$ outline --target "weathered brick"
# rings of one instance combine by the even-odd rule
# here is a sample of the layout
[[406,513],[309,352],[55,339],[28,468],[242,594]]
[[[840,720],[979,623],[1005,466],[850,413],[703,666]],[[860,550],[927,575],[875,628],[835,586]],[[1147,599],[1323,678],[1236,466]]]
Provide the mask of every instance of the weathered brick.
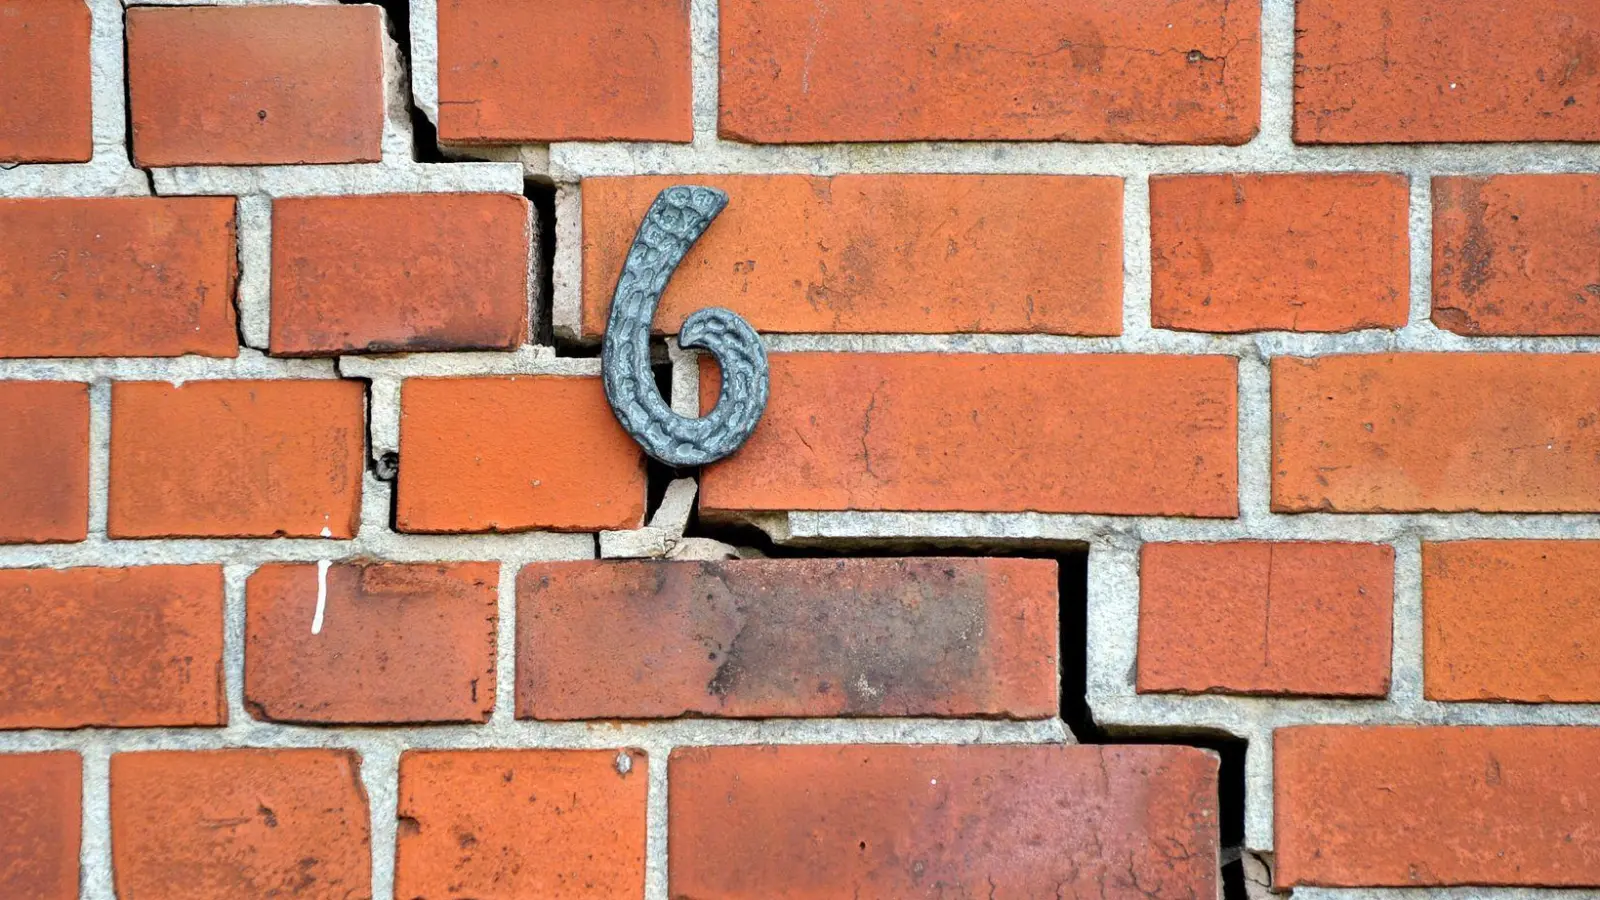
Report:
[[[726,189],[733,200],[669,284],[654,324],[659,331],[675,333],[687,315],[707,304],[732,308],[763,332],[925,333],[992,332],[1117,335],[1122,325],[1122,183],[1109,177],[929,175],[807,177],[809,176],[694,176],[693,182]],[[685,180],[683,176],[584,179],[582,191],[584,214],[583,337],[602,336],[612,296],[639,221],[661,189]]]
[[45,2],[38,0],[0,0],[0,71],[0,164],[20,163],[87,162],[93,153],[90,46],[91,14],[84,0]]
[[[0,755],[0,896],[22,900],[75,900],[79,898],[82,766],[81,756],[74,752],[47,752],[41,753]],[[0,6],[0,20],[6,15]]]
[[1047,140],[1240,145],[1257,133],[1260,103],[1259,1],[1253,0],[1132,0],[1071,4],[1042,0],[991,0],[979,8],[930,0],[881,0],[829,5],[824,13],[811,0],[724,0],[720,7],[720,131],[726,137],[759,143],[932,140]]
[[[1227,517],[1237,515],[1236,364],[1230,357],[1208,356],[823,353],[776,353],[771,356],[771,402],[760,425],[740,453],[703,471],[702,511],[787,510],[1023,511]],[[717,397],[715,364],[702,367],[702,404],[709,409]]]
[[782,896],[796,900],[928,896],[1019,898],[1063,896],[1214,897],[1218,890],[1217,760],[1213,754],[1184,747],[1013,746],[786,746],[686,748],[673,751],[669,768],[670,894],[706,900]]
[[465,143],[537,142],[591,140],[689,141],[692,137],[689,8],[682,0],[546,0],[537,4],[508,4],[494,0],[443,0],[438,4],[439,76],[439,133],[442,140]]
[[1277,730],[1275,737],[1276,882],[1281,888],[1300,885],[1421,887],[1442,885],[1600,887],[1600,856],[1594,835],[1600,804],[1600,727],[1363,727],[1313,726]]
[[1311,359],[1279,357],[1272,362],[1273,450],[1272,506],[1279,512],[1387,512],[1396,511],[1570,512],[1600,510],[1600,429],[1593,428],[1600,399],[1600,360],[1581,355],[1435,353],[1332,356]]
[[723,562],[609,562],[531,563],[518,576],[518,716],[545,719],[819,716],[998,716],[1046,719],[1059,713],[1056,564],[1044,559],[861,559],[857,560],[762,560]]
[[359,382],[340,380],[283,380],[279,381],[200,381],[177,386],[163,382],[118,383],[113,386],[108,530],[113,538],[171,537],[353,537],[357,529],[365,454],[364,386]]
[[1233,543],[1150,543],[1142,548],[1136,685],[1140,692],[1209,693],[1375,697],[1387,695],[1390,673],[1394,562],[1393,547],[1384,545],[1286,542],[1241,542]]
[[1433,180],[1433,321],[1441,327],[1464,335],[1600,335],[1600,176],[1574,175],[1506,175],[1490,177],[1440,177]]
[[1375,0],[1361,4],[1337,0],[1302,0],[1296,5],[1295,140],[1301,143],[1371,143],[1600,140],[1600,65],[1593,60],[1594,47],[1600,40],[1600,5],[1593,0],[1525,0],[1510,4],[1497,0]]
[[645,512],[645,473],[642,453],[613,417],[598,377],[523,376],[495,378],[409,378],[402,387],[401,462],[398,480],[396,527],[405,532],[475,532],[536,530],[578,531],[639,528]]
[[0,569],[0,697],[0,728],[44,728],[186,726],[224,725],[227,721],[222,664],[223,622],[223,583],[221,566],[148,566],[127,568]]
[[272,721],[328,723],[485,722],[494,707],[498,564],[490,563],[418,564],[356,563],[331,566],[319,582],[318,564],[268,564],[256,570],[247,581],[245,704],[256,718]]
[[1424,683],[1427,698],[1447,701],[1600,702],[1600,670],[1593,662],[1600,654],[1600,621],[1594,612],[1594,585],[1600,582],[1600,541],[1523,541],[1499,540],[1423,544]]
[[648,762],[643,751],[510,750],[480,751],[407,752],[401,756],[398,840],[395,879],[397,897],[469,897],[496,900],[537,897],[577,900],[643,900]]
[[127,55],[132,151],[138,166],[249,165],[365,162],[380,160],[384,117],[383,12],[377,5],[263,5],[242,7],[129,8],[127,15]]
[[237,357],[238,345],[234,299],[237,257],[233,198],[223,197],[0,199],[0,316],[7,324],[0,332],[0,357],[178,356],[186,354],[220,357]]
[[1409,185],[1406,176],[1378,174],[1233,175],[1161,176],[1150,180],[1152,263],[1152,323],[1157,327],[1192,331],[1241,332],[1269,330],[1306,331],[1347,331],[1368,328],[1398,328],[1407,323],[1409,296]]
[[15,543],[77,542],[87,537],[89,493],[89,411],[88,386],[83,383],[0,381],[0,498],[0,544]]
[[281,356],[333,355],[342,353],[516,348],[527,340],[530,236],[529,202],[518,194],[438,194],[286,198],[273,203],[270,351]]
[[247,897],[294,897],[309,900],[347,900],[371,896],[370,826],[367,797],[360,779],[360,758],[351,750],[243,750],[116,753],[111,758],[111,827],[116,896],[121,900],[236,900]]

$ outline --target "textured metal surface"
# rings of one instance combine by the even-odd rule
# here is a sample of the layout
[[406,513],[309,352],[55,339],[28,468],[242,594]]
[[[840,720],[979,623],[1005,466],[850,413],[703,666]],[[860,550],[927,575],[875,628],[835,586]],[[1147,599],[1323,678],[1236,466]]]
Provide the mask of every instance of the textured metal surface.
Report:
[[706,349],[715,357],[723,373],[720,394],[714,408],[700,419],[683,416],[672,410],[657,387],[650,364],[650,326],[667,283],[689,249],[729,201],[725,192],[707,187],[680,185],[662,191],[649,209],[630,248],[612,302],[603,347],[603,380],[608,399],[620,423],[651,457],[673,466],[701,466],[736,452],[753,432],[767,404],[769,386],[768,361],[761,339],[746,321],[728,309],[711,307],[698,310],[685,319],[678,337],[681,347]]

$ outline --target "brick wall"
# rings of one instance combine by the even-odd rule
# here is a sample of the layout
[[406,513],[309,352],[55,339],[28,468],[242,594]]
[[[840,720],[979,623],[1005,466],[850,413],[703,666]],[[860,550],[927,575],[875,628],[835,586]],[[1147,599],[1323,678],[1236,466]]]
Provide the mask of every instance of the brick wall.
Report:
[[[1269,887],[1303,896],[1578,897],[1600,890],[1600,593],[1600,0],[981,0],[409,0],[382,4],[0,0],[0,897],[101,900],[300,898],[1262,897]],[[727,305],[760,329],[771,354],[772,404],[745,449],[700,471],[649,465],[606,408],[597,353],[611,293],[638,219],[663,185],[721,186],[733,201],[672,282],[658,317],[660,378],[681,412],[711,403],[719,373],[670,337],[695,308]]]

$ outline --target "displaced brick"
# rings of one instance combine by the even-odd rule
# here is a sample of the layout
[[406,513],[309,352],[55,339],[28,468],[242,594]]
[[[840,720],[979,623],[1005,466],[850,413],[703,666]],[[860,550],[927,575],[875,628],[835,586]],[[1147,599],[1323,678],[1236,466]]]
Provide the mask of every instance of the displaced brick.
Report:
[[47,752],[41,753],[0,755],[0,896],[30,900],[77,900],[79,895],[81,825],[82,761],[76,752]]
[[1408,511],[1569,512],[1600,510],[1600,429],[1593,428],[1600,399],[1600,360],[1582,355],[1436,353],[1277,358],[1272,363],[1273,449],[1272,509],[1281,512],[1404,512]]
[[111,830],[117,900],[235,900],[247,897],[292,897],[308,900],[349,900],[371,896],[370,826],[367,797],[361,782],[359,756],[351,750],[242,750],[116,753],[111,758]]
[[1406,324],[1409,304],[1409,184],[1406,176],[1378,174],[1298,174],[1294,175],[1206,175],[1157,177],[1150,180],[1152,263],[1152,322],[1156,327],[1210,332],[1291,331],[1348,331],[1366,328],[1397,328]]
[[84,0],[45,3],[38,0],[0,0],[0,67],[0,164],[78,162],[90,161],[93,152],[90,48],[91,14]]
[[565,900],[642,900],[644,894],[648,761],[643,751],[512,750],[480,751],[407,752],[401,756],[398,841],[395,877],[397,897],[471,897],[483,900],[517,900],[521,898],[561,898]]
[[526,341],[529,297],[530,206],[520,194],[438,194],[289,198],[274,200],[272,238],[271,353],[298,356],[366,352],[492,349],[512,350]]
[[196,537],[353,537],[357,529],[365,453],[364,387],[360,382],[339,380],[283,380],[279,381],[204,381],[175,385],[162,382],[117,383],[113,386],[108,531],[113,538]]
[[132,197],[104,198],[0,199],[0,316],[7,324],[0,332],[0,357],[201,356],[232,357],[239,355],[234,300],[236,277],[235,201],[230,197]]
[[127,55],[132,150],[137,166],[251,165],[371,162],[380,160],[384,122],[384,29],[382,9],[375,5],[260,5],[230,7],[130,8],[127,13]]
[[1019,898],[1070,896],[1214,897],[1218,890],[1217,759],[1210,753],[1186,747],[1014,746],[890,746],[784,746],[681,748],[672,752],[669,778],[670,894],[702,900],[782,896],[796,900],[927,896]]
[[87,535],[89,494],[89,409],[88,386],[83,383],[0,381],[0,498],[0,544],[83,541]]
[[1059,714],[1056,563],[1042,559],[906,559],[796,560],[716,562],[607,562],[533,563],[518,576],[518,716],[537,719],[670,718],[689,714],[738,717],[835,716],[996,716],[1042,719]]
[[402,388],[401,449],[396,521],[399,531],[431,533],[545,530],[585,531],[639,528],[645,512],[645,473],[642,453],[613,417],[598,377],[521,376],[496,378],[427,378],[406,380]]
[[1274,789],[1278,887],[1306,885],[1416,887],[1462,885],[1487,886],[1600,887],[1600,858],[1594,835],[1600,795],[1600,727],[1364,727],[1312,726],[1276,730]]
[[468,143],[634,140],[687,142],[692,139],[689,6],[680,0],[549,0],[535,4],[508,4],[495,0],[444,0],[438,4],[439,80],[439,135],[444,141]]
[[0,728],[35,728],[211,726],[227,724],[222,665],[223,621],[223,582],[221,566],[147,566],[126,568],[0,569],[0,686]]
[[[1600,65],[1592,55],[1600,36],[1600,9],[1593,0],[1524,0],[1510,5],[1499,0],[1384,0],[1355,4],[1340,0],[1303,0],[1296,5],[1296,42],[1294,139],[1300,143],[1371,143],[1600,140]],[[1482,26],[1492,21],[1492,34]]]
[[[824,353],[775,353],[771,355],[771,401],[759,427],[739,453],[703,470],[701,511],[798,510],[1019,511],[1230,517],[1237,514],[1236,363],[1231,357],[1209,356]],[[717,369],[709,361],[702,369],[702,405],[709,410],[717,398]]]
[[1464,335],[1600,335],[1600,177],[1589,175],[1504,175],[1491,177],[1440,177],[1433,180],[1433,321],[1441,327]]

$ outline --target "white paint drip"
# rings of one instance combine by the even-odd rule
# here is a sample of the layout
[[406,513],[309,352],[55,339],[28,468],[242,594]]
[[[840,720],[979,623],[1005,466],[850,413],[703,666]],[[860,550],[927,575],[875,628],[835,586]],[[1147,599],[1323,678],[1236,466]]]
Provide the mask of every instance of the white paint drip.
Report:
[[318,560],[318,591],[317,602],[311,630],[313,635],[320,634],[324,621],[327,593],[327,574],[331,565],[331,561],[325,560]]

